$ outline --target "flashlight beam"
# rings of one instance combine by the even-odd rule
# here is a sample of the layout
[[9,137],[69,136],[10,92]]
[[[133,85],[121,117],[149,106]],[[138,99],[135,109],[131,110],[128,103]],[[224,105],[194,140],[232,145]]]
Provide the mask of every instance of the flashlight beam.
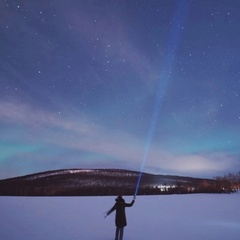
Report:
[[180,41],[184,27],[187,16],[189,3],[187,0],[177,1],[178,4],[177,9],[173,18],[173,23],[169,35],[169,41],[167,47],[166,54],[163,60],[164,64],[163,63],[162,74],[160,78],[156,94],[155,105],[151,120],[150,127],[148,133],[141,166],[135,191],[134,196],[135,198],[138,193],[143,171],[147,160],[154,136],[155,130],[157,126],[161,108],[167,88],[170,77],[171,79],[171,74],[173,70],[176,51]]

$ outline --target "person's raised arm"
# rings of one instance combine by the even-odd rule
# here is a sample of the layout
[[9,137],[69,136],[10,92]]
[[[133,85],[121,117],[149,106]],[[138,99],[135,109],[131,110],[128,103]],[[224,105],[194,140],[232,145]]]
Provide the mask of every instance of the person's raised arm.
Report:
[[132,207],[135,201],[135,197],[134,197],[131,203],[125,203],[125,206],[128,207]]

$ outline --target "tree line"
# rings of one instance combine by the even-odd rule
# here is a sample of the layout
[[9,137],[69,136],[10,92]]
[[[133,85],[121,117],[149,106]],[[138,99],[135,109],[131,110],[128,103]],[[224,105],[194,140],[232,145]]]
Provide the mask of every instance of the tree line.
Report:
[[240,190],[240,170],[239,172],[235,174],[233,173],[229,173],[221,177],[222,176],[217,176],[215,179],[216,184],[217,188],[223,190],[221,191],[230,192],[235,192]]

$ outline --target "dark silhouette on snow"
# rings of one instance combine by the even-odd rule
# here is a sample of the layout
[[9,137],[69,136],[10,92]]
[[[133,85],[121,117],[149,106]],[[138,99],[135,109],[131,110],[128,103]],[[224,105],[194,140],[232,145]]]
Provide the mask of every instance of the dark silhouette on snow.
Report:
[[116,229],[115,236],[115,240],[122,240],[123,238],[124,227],[127,226],[126,216],[125,211],[125,207],[132,207],[135,201],[135,196],[131,203],[125,203],[125,201],[120,194],[115,200],[116,202],[112,208],[108,211],[105,217],[106,217],[111,214],[115,209],[116,211],[115,221]]

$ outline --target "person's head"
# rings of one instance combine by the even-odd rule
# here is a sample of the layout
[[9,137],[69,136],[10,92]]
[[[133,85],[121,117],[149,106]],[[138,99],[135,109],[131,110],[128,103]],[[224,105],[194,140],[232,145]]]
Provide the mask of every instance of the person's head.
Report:
[[124,200],[120,194],[115,200],[117,202],[124,202]]

